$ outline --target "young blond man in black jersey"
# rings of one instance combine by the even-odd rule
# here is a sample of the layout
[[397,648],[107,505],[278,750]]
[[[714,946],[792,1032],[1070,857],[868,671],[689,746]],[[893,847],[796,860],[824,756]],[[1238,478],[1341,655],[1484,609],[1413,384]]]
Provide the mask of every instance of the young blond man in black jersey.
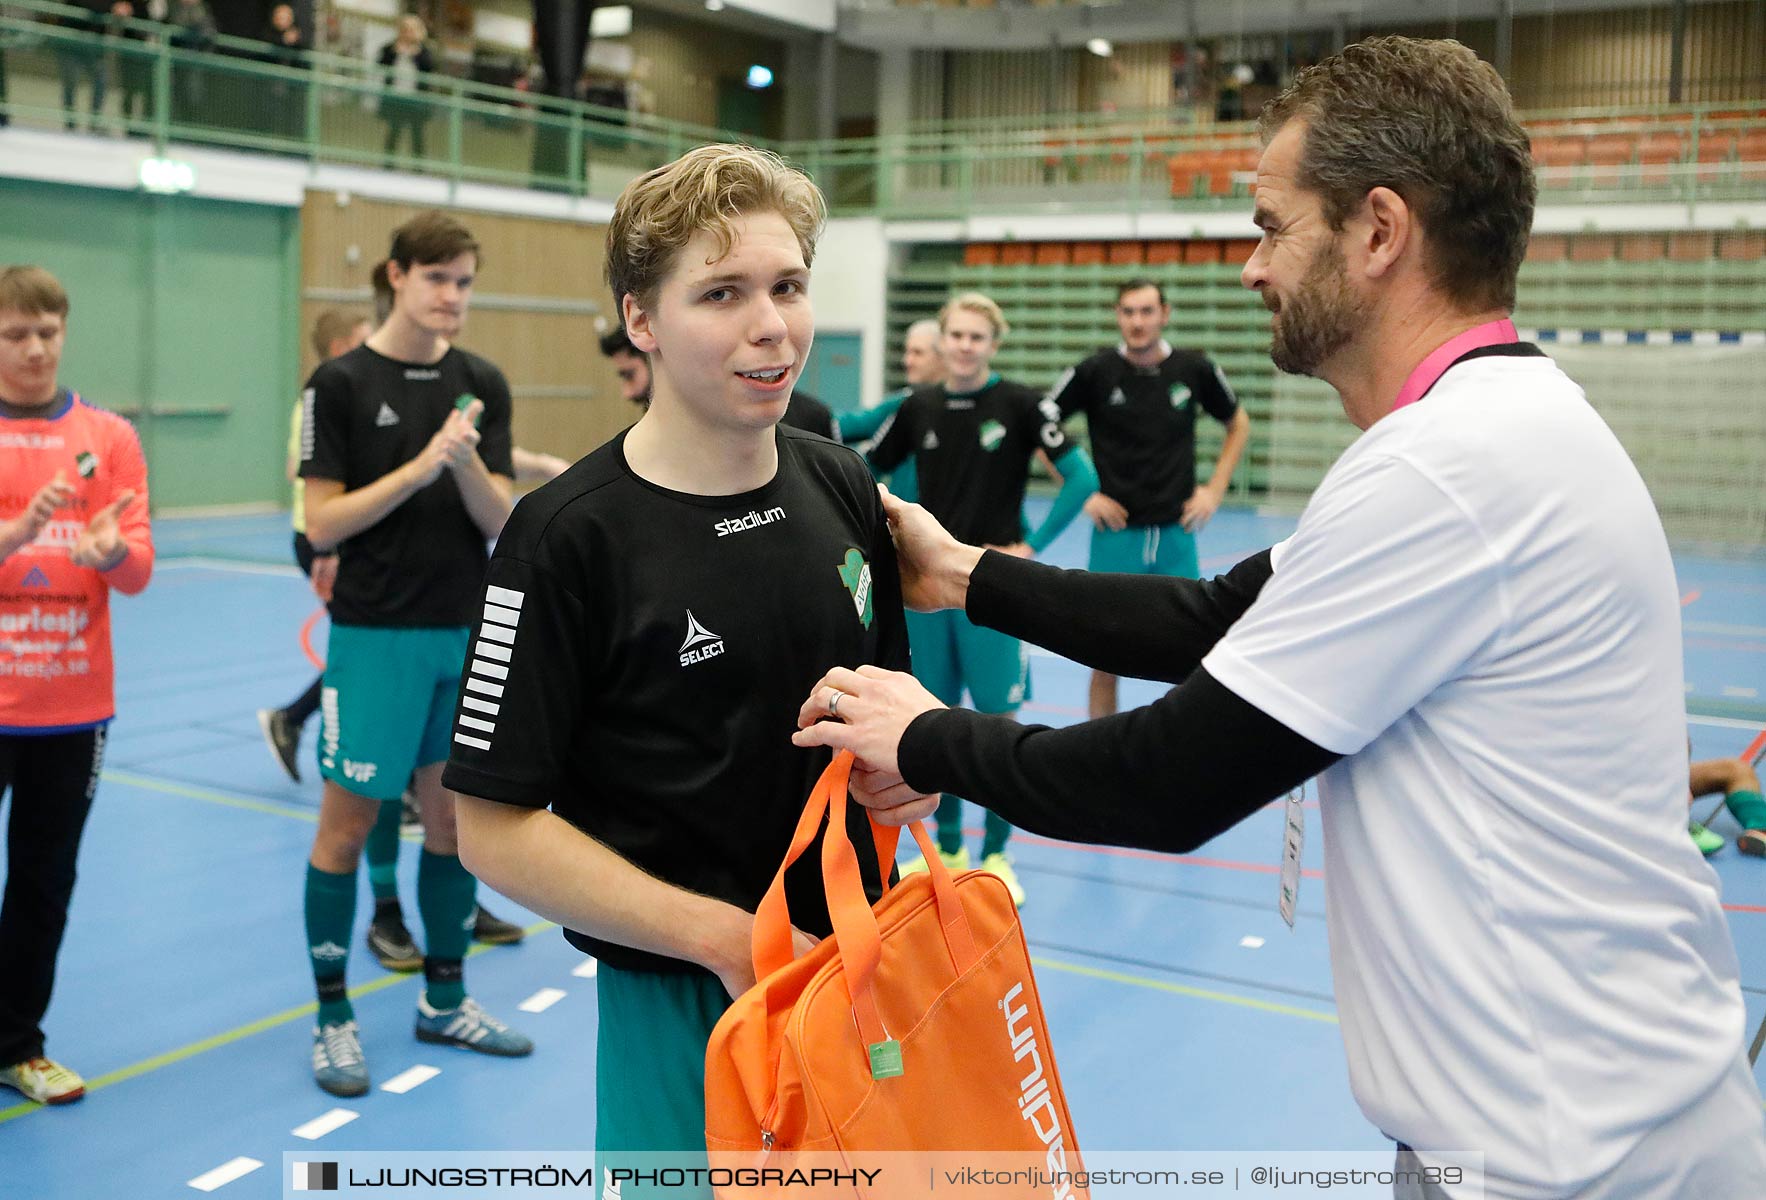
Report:
[[[480,877],[565,927],[571,943],[599,958],[595,1144],[602,1156],[704,1150],[704,1047],[731,998],[751,986],[751,915],[775,873],[826,753],[798,751],[789,741],[802,691],[832,662],[905,666],[909,657],[893,551],[876,486],[856,452],[782,423],[813,338],[809,269],[826,209],[812,182],[770,154],[740,146],[704,146],[634,181],[619,198],[607,240],[607,273],[633,347],[650,359],[652,402],[634,426],[522,501],[499,542],[487,576],[485,617],[464,680],[447,785],[460,793],[461,851]],[[788,887],[794,925],[818,936],[829,932],[814,850]],[[866,883],[880,889],[872,861]]]

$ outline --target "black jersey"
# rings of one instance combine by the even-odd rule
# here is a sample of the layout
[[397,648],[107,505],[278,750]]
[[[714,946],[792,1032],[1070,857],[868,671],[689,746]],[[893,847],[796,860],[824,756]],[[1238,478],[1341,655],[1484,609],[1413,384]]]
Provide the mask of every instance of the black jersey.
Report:
[[1231,420],[1238,409],[1236,398],[1216,364],[1200,353],[1173,349],[1156,367],[1141,368],[1129,362],[1119,347],[1100,350],[1063,374],[1050,393],[1064,419],[1082,410],[1087,416],[1092,452],[1103,493],[1126,507],[1130,526],[1166,525],[1177,522],[1195,487],[1195,425],[1198,406],[1223,423]]
[[[652,875],[753,911],[771,883],[828,751],[798,749],[790,740],[801,704],[817,680],[834,665],[910,666],[898,571],[875,484],[856,453],[783,425],[775,430],[780,462],[774,479],[759,490],[719,498],[663,490],[634,474],[625,458],[623,433],[520,502],[500,538],[488,571],[483,616],[463,682],[445,786],[473,796],[553,811]],[[810,851],[787,878],[793,923],[818,936],[830,932],[817,851]],[[566,931],[572,944],[619,967],[684,970],[682,962]],[[855,805],[848,822],[873,900],[881,891],[867,822]]]
[[837,441],[841,441],[832,411],[824,402],[806,392],[794,390],[781,423]]
[[1022,512],[1031,459],[1039,449],[1057,461],[1068,449],[1058,410],[1030,388],[994,377],[976,393],[950,393],[940,384],[916,390],[904,402],[868,457],[880,472],[892,471],[911,455],[916,461],[920,501],[957,539],[973,545],[1008,545],[1024,539]]
[[[483,400],[479,454],[490,472],[513,478],[510,391],[502,373],[485,359],[454,347],[431,365],[399,363],[364,345],[318,367],[303,395],[300,476],[342,482],[348,492],[364,487],[418,456],[464,396]],[[488,541],[465,507],[452,471],[444,469],[437,479],[339,547],[340,565],[330,608],[332,619],[340,624],[404,627],[467,626],[477,619]]]

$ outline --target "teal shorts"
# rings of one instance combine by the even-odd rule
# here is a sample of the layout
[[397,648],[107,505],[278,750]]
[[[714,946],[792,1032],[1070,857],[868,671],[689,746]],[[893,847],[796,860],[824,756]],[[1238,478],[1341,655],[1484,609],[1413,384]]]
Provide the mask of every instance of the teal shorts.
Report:
[[444,762],[449,756],[456,698],[471,636],[470,628],[390,628],[336,625],[331,628],[322,692],[318,758],[322,777],[357,795],[380,801],[399,799],[416,769]]
[[[671,973],[618,969],[602,963],[597,973],[598,1025],[596,1053],[595,1146],[599,1166],[620,1165],[620,1154],[666,1154],[664,1165],[681,1166],[692,1153],[702,1162],[705,1154],[705,1067],[707,1046],[714,1026],[733,1002],[716,977],[701,972]],[[669,1189],[668,1197],[710,1197],[710,1190]],[[622,1200],[636,1194],[629,1185],[621,1189]],[[642,1157],[630,1165],[644,1166]]]
[[961,703],[966,688],[974,710],[990,714],[1011,714],[1031,697],[1028,651],[1020,639],[973,624],[962,611],[948,610],[931,613],[906,613],[914,676],[944,704],[953,706]]
[[1130,527],[1120,531],[1093,528],[1088,569],[1094,572],[1152,575],[1195,579],[1199,574],[1195,537],[1179,523],[1158,526]]

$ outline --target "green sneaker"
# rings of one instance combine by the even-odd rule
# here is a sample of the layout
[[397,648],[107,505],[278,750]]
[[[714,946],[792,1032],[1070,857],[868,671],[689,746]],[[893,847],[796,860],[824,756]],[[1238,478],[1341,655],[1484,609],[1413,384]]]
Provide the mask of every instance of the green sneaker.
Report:
[[981,869],[998,877],[1006,884],[1015,906],[1022,907],[1026,898],[1026,893],[1017,876],[1011,861],[1003,851],[983,857]]
[[1689,833],[1695,845],[1703,855],[1709,857],[1723,848],[1726,840],[1720,835],[1713,832],[1697,821],[1690,821],[1689,826]]
[[[939,857],[948,870],[958,872],[969,870],[972,865],[966,845],[955,852],[938,851]],[[927,870],[925,858],[918,856],[900,866],[899,871],[903,878],[916,874],[923,873]]]

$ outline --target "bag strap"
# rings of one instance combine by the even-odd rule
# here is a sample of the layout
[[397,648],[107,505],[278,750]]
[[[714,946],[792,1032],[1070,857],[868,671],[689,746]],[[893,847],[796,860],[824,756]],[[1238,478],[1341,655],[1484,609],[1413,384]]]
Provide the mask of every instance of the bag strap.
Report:
[[[836,787],[829,792],[830,832],[823,845],[824,881],[831,916],[849,992],[862,1031],[870,1043],[881,1039],[871,1035],[881,1031],[880,1022],[867,1029],[867,1012],[875,1017],[872,982],[881,957],[881,940],[874,913],[859,884],[856,857],[845,835],[846,778],[850,770],[850,755],[843,753],[830,768],[829,775],[840,772]],[[942,862],[922,822],[915,822],[910,828],[926,859],[944,941],[956,974],[962,975],[976,963],[978,955],[967,917],[949,871]]]
[[[827,825],[822,850],[824,887],[843,976],[858,1027],[867,1047],[889,1039],[881,1021],[874,997],[874,979],[881,957],[881,938],[875,915],[864,892],[857,856],[846,830],[847,795],[853,761],[850,752],[838,753],[817,782],[801,816],[785,859],[756,911],[751,950],[758,985],[766,988],[770,976],[794,961],[792,934],[785,890],[786,872],[811,845],[826,815]],[[956,974],[961,975],[974,965],[978,957],[973,935],[952,878],[922,822],[915,822],[909,829],[926,858],[944,941]],[[885,880],[893,861],[896,830],[887,830],[870,821]],[[767,1011],[777,1008],[769,989]]]
[[792,934],[785,885],[787,871],[801,856],[813,841],[828,807],[828,772],[824,771],[813,789],[800,818],[785,858],[756,911],[751,943],[751,955],[757,981],[765,981],[770,975],[788,965],[794,958]]
[[[802,856],[813,842],[829,805],[829,796],[835,785],[833,774],[842,757],[847,761],[837,783],[843,806],[852,762],[850,753],[842,752],[818,778],[798,823],[789,850],[756,912],[751,951],[757,981],[792,962],[794,953],[785,887],[786,871]],[[870,819],[871,828],[883,891],[887,894],[900,834],[899,827],[885,827]],[[846,840],[844,814],[839,819],[842,842]]]

